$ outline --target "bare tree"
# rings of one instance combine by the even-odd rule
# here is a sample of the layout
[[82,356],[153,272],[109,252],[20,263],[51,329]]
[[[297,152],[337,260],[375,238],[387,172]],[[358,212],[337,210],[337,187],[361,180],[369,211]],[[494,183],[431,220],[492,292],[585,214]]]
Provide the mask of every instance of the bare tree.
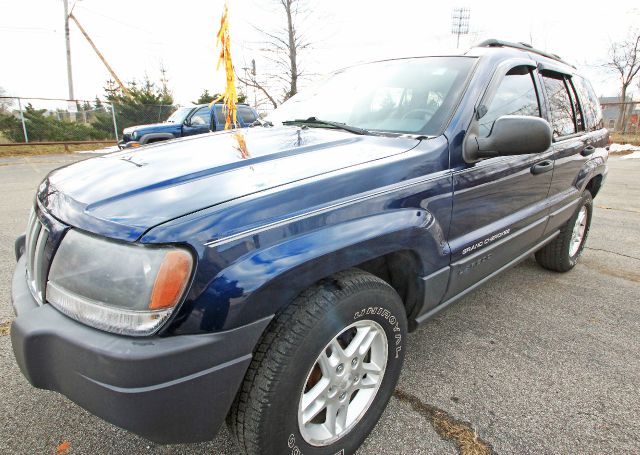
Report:
[[6,92],[4,88],[0,87],[0,113],[5,114],[5,113],[9,113],[10,110],[13,105],[13,99],[9,98],[2,98],[6,96]]
[[[620,98],[619,119],[621,123],[623,133],[626,133],[626,117],[627,109],[626,98],[628,89],[631,84],[640,71],[640,31],[636,30],[626,39],[618,42],[611,43],[609,54],[609,60],[604,66],[608,68],[619,76],[621,84]],[[621,127],[619,122],[618,128]]]
[[[305,75],[300,63],[300,52],[310,47],[310,43],[305,34],[300,32],[303,28],[300,24],[308,17],[310,10],[307,0],[271,0],[277,14],[282,14],[282,25],[274,30],[266,30],[253,26],[265,38],[261,45],[261,50],[266,60],[272,64],[273,69],[268,72],[261,72],[259,76],[255,70],[236,75],[239,81],[260,91],[274,107],[297,93],[299,79]],[[275,84],[265,82],[269,79],[278,82]],[[280,95],[276,94],[277,90],[281,91]]]

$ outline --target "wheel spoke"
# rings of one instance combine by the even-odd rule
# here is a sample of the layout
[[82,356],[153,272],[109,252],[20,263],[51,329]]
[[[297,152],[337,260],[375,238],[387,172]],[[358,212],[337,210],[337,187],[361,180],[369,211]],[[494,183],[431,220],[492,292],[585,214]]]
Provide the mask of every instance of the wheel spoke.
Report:
[[301,404],[303,416],[303,423],[306,424],[311,420],[326,407],[326,399],[323,395],[328,389],[330,385],[330,380],[327,378],[322,378],[313,388],[303,395]]
[[378,334],[377,330],[373,329],[371,329],[367,334],[362,342],[359,347],[358,352],[360,356],[364,356],[369,350],[373,342],[378,335]]
[[327,406],[325,426],[327,431],[331,434],[332,437],[337,435],[338,433],[337,423],[338,419],[338,413],[340,408],[339,404],[332,403]]
[[335,367],[339,364],[340,360],[340,356],[332,350],[332,355],[327,357],[326,352],[321,353],[317,361],[318,364],[324,377],[333,377],[335,374]]
[[331,354],[330,359],[332,365],[337,365],[339,362],[347,357],[344,350],[336,338],[334,338],[328,347],[331,349]]
[[336,419],[336,429],[339,433],[340,432],[344,431],[346,428],[348,409],[348,405],[345,404],[338,409],[338,411]]
[[379,376],[375,374],[367,374],[366,376],[362,378],[358,385],[358,389],[362,390],[374,388],[378,385]]
[[377,374],[381,372],[382,372],[382,367],[373,362],[367,362],[369,363],[364,363],[362,364],[362,368],[365,373],[372,373]]
[[360,346],[372,329],[371,327],[358,327],[356,334],[349,344],[345,350],[345,355],[348,357],[353,357],[359,350]]

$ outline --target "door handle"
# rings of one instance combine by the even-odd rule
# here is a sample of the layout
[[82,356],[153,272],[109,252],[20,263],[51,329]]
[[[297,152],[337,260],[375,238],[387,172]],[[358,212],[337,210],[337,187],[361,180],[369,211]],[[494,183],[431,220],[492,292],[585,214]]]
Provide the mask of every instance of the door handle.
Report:
[[544,160],[540,162],[539,162],[532,166],[530,170],[533,175],[536,175],[544,173],[549,171],[553,169],[553,161],[551,160]]
[[586,157],[594,153],[596,149],[593,146],[589,145],[582,150],[581,155]]

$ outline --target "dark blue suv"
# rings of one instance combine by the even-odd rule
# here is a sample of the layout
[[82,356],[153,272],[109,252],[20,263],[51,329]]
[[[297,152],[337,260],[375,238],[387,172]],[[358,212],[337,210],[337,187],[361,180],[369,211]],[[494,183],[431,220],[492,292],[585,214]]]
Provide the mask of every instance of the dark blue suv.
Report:
[[[225,124],[225,116],[222,103],[217,103],[212,106],[205,104],[178,108],[165,122],[153,124],[141,125],[129,127],[123,130],[123,138],[118,144],[121,149],[131,147],[135,147],[156,142],[165,141],[171,139],[224,130]],[[245,104],[237,104],[238,113],[237,118],[239,127],[243,128],[251,126],[258,120],[258,114],[253,108]]]
[[322,84],[285,102],[262,127],[183,139],[83,161],[52,172],[38,187],[26,234],[17,240],[12,299],[17,316],[10,330],[15,357],[23,373],[35,387],[57,391],[104,419],[159,443],[203,441],[213,437],[226,418],[243,454],[352,454],[372,430],[396,386],[407,347],[407,333],[495,275],[534,253],[541,266],[559,272],[569,272],[584,250],[596,197],[607,173],[608,137],[591,84],[560,58],[523,45],[490,40],[460,56],[412,58],[371,63],[339,71]]

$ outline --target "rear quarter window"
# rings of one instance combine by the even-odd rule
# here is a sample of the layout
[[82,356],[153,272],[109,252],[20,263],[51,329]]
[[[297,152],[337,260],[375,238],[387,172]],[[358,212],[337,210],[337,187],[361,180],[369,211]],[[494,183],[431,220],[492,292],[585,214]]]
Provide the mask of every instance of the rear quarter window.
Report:
[[587,80],[580,76],[575,76],[573,79],[574,84],[579,96],[583,109],[586,122],[586,129],[589,131],[600,129],[604,127],[602,111],[596,95],[591,85]]
[[575,120],[574,105],[567,86],[565,79],[562,75],[550,74],[543,74],[543,80],[549,104],[551,119],[551,123],[554,139],[560,138],[566,136],[576,133],[576,125]]

